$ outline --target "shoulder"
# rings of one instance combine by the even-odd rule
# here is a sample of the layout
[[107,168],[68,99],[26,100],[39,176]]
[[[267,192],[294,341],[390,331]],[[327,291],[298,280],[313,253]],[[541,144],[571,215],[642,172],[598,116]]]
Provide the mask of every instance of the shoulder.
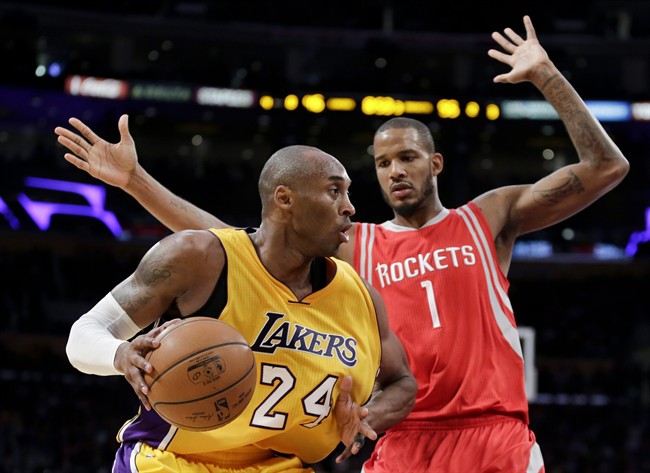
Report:
[[216,256],[223,253],[223,249],[217,236],[208,230],[183,230],[174,233],[164,238],[151,248],[146,256],[150,259],[165,261],[171,264],[178,264],[184,266],[189,263],[193,263],[205,260],[206,256],[212,254]]
[[217,234],[209,230],[183,230],[174,233],[163,239],[161,243],[165,242],[166,245],[176,247],[183,250],[190,251],[201,251],[215,245],[219,246],[219,239]]
[[142,290],[156,299],[162,308],[166,311],[172,304],[180,314],[191,314],[200,309],[208,299],[225,265],[225,255],[218,238],[208,230],[183,230],[167,236],[152,247],[139,264],[133,276],[133,282],[142,286]]
[[506,228],[511,225],[513,219],[512,215],[514,205],[530,185],[513,185],[497,188],[480,195],[472,201],[479,209],[487,221],[492,231],[493,235],[498,235]]

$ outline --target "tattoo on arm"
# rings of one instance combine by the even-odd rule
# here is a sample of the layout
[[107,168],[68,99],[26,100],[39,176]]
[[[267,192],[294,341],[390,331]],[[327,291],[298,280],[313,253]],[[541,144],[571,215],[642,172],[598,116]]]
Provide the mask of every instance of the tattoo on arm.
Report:
[[209,226],[209,222],[205,217],[201,210],[184,200],[179,198],[170,200],[170,205],[185,214],[190,214],[193,218],[197,218],[205,227]]
[[550,103],[555,107],[559,116],[567,123],[573,118],[572,116],[575,112],[576,101],[571,96],[574,92],[571,87],[561,81],[562,77],[558,74],[554,74],[547,79],[542,86],[541,89],[548,101]]
[[554,80],[560,77],[561,76],[557,73],[555,74],[551,74],[549,70],[546,68],[542,71],[546,77],[543,84],[541,85],[540,89],[542,93],[549,94],[553,92],[548,90],[546,89],[551,85]]
[[146,286],[153,286],[161,282],[168,280],[172,274],[169,268],[160,266],[162,258],[159,254],[152,254],[144,259],[138,267],[136,273],[142,280]]
[[567,126],[570,131],[570,127],[575,128],[576,141],[576,148],[579,152],[583,150],[588,151],[579,154],[585,159],[597,168],[602,164],[614,160],[615,152],[608,139],[603,139],[603,134],[599,132],[591,119],[581,112],[571,124]]
[[583,107],[580,101],[576,102],[576,93],[570,85],[566,85],[559,74],[554,74],[545,81],[541,89],[547,98],[549,102],[553,104],[574,142],[576,149],[582,158],[589,161],[592,165],[598,166],[604,162],[613,160],[616,153],[609,141],[602,132],[597,122]]
[[[170,278],[172,273],[169,268],[159,266],[161,260],[161,256],[155,254],[144,258],[136,270],[134,277],[130,283],[130,290],[128,294],[117,294],[116,299],[120,305],[129,311],[138,311],[155,297],[149,292],[148,288],[164,282]],[[137,283],[138,280],[142,282]]]
[[571,194],[575,193],[578,194],[584,192],[584,187],[578,176],[573,171],[569,170],[568,173],[568,177],[564,183],[554,188],[538,190],[534,192],[534,199],[537,204],[544,206],[551,206],[560,202],[564,198]]
[[179,198],[173,198],[169,203],[172,207],[176,208],[184,212],[187,212],[190,206],[183,200]]

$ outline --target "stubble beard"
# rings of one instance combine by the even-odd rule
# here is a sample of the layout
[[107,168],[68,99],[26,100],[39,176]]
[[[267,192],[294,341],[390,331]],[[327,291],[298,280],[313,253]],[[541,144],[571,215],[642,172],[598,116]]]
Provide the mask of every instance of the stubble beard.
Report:
[[385,191],[382,188],[382,196],[384,200],[392,209],[399,216],[407,218],[413,216],[423,205],[428,198],[433,194],[434,190],[433,179],[428,179],[425,183],[420,197],[413,202],[409,203],[401,203],[398,205],[392,204]]

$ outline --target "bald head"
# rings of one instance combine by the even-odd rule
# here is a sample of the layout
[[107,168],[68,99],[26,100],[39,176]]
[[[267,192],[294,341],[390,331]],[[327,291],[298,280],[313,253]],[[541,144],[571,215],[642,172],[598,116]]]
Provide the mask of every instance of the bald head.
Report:
[[313,183],[315,178],[332,169],[332,166],[340,167],[340,173],[345,171],[341,163],[332,156],[315,147],[303,145],[291,145],[277,151],[268,159],[261,172],[258,185],[259,192],[263,209],[272,197],[277,187],[282,185],[297,192]]

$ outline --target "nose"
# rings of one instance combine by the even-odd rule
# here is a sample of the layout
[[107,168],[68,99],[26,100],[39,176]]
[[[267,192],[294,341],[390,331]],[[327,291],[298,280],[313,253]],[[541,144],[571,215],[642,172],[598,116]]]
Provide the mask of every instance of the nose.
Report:
[[346,195],[342,202],[341,211],[341,215],[348,216],[353,216],[356,212],[355,208],[351,202],[349,195],[346,194]]
[[395,159],[391,161],[389,169],[389,177],[393,179],[404,175],[404,171],[399,160]]

